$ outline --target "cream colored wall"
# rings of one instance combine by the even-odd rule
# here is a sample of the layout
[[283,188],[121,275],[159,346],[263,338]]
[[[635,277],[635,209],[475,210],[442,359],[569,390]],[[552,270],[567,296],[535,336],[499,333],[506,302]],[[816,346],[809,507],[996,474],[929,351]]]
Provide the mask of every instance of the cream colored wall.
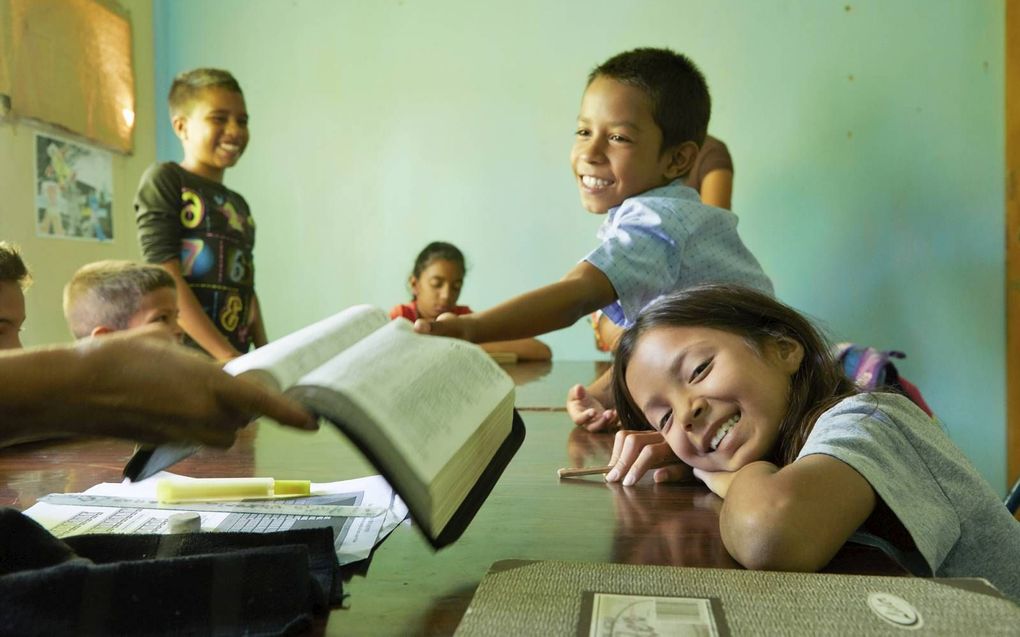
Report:
[[151,0],[120,0],[121,5],[131,14],[136,100],[136,126],[134,134],[134,152],[130,155],[113,154],[114,189],[113,212],[114,240],[102,243],[35,236],[34,133],[38,131],[77,141],[74,136],[28,122],[0,122],[0,238],[20,245],[25,259],[33,274],[34,283],[26,295],[27,320],[22,337],[26,346],[65,341],[71,338],[63,319],[61,304],[62,287],[74,271],[83,264],[94,260],[114,258],[139,259],[132,205],[133,194],[143,171],[155,160],[153,45],[153,17]]

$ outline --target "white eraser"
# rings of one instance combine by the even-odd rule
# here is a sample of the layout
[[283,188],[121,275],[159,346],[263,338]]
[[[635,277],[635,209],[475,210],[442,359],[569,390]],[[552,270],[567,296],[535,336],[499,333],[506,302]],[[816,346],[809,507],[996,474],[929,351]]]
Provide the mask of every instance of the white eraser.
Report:
[[183,512],[172,514],[168,519],[168,525],[170,533],[176,534],[197,532],[201,530],[201,518],[199,514],[194,512]]

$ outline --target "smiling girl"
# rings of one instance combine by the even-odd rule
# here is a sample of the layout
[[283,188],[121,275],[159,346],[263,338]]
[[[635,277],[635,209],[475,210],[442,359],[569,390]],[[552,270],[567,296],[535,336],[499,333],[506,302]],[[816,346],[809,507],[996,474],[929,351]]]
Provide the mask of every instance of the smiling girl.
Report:
[[[694,288],[666,297],[646,309],[620,339],[614,371],[614,389],[620,416],[626,428],[654,428],[655,433],[618,434],[614,455],[616,467],[606,479],[631,484],[648,469],[661,463],[665,446],[725,501],[720,512],[721,537],[729,553],[747,568],[804,571],[821,570],[851,536],[875,538],[916,575],[985,577],[1013,600],[1020,600],[1020,524],[938,426],[907,398],[893,393],[859,393],[842,374],[821,334],[799,313],[767,296],[742,287],[717,285]],[[678,476],[675,468],[659,468],[654,478],[660,481]]]

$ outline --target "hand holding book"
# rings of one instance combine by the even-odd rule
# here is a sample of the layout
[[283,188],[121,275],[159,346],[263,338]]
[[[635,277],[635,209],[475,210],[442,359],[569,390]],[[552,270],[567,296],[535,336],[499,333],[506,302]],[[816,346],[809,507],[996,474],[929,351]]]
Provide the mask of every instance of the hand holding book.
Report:
[[[231,361],[223,368],[235,375],[256,375],[342,429],[403,497],[423,531],[436,547],[452,541],[466,526],[523,439],[523,425],[513,408],[514,389],[512,380],[482,349],[465,341],[416,335],[408,321],[390,321],[377,307],[357,306],[314,324]],[[129,466],[136,476],[165,467],[143,466],[133,461]]]

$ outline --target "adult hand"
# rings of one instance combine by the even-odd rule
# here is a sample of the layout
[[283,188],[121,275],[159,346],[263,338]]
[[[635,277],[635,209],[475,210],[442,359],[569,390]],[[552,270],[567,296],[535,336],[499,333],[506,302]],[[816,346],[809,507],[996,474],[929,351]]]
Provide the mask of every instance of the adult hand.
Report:
[[244,378],[235,378],[201,355],[160,339],[165,331],[158,328],[144,329],[82,342],[78,347],[83,365],[89,370],[103,370],[92,374],[87,385],[88,407],[103,419],[93,419],[95,433],[151,442],[190,440],[217,446],[231,446],[237,429],[263,414],[284,425],[311,430],[317,429],[317,422],[303,407],[277,392]]
[[612,455],[609,463],[614,468],[605,476],[608,482],[622,481],[623,486],[629,486],[641,479],[648,470],[654,469],[653,478],[655,482],[685,481],[691,479],[691,468],[680,461],[659,433],[654,431],[642,431],[622,430],[617,432]]
[[315,419],[304,408],[279,393],[246,379],[231,377],[210,359],[170,342],[172,336],[164,327],[153,325],[126,332],[83,340],[72,347],[43,348],[2,355],[0,364],[0,444],[51,437],[55,435],[103,435],[151,443],[189,441],[224,447],[232,444],[237,430],[261,414],[286,425],[311,430],[318,428]]
[[584,428],[591,432],[608,431],[615,429],[618,425],[617,413],[615,409],[605,409],[601,402],[589,393],[582,384],[572,386],[568,393],[566,403],[566,410],[575,424]]

